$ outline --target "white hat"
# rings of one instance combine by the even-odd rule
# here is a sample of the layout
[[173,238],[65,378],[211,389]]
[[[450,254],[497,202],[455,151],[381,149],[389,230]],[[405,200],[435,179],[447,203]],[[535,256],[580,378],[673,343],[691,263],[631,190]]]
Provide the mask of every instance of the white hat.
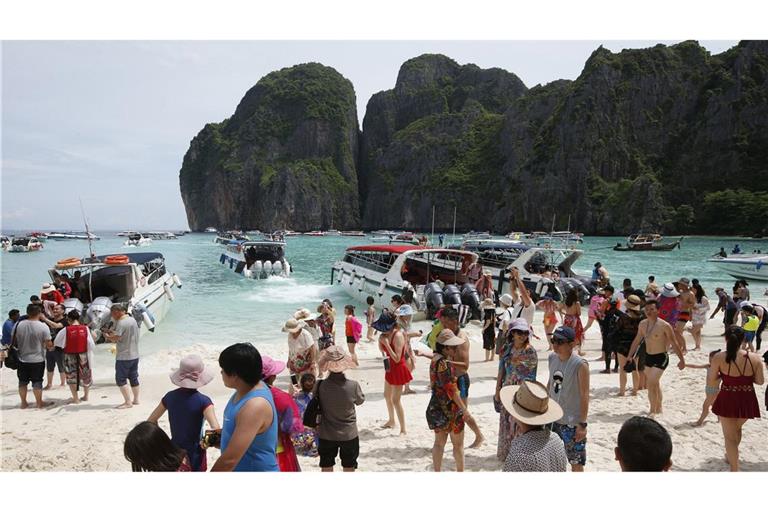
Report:
[[662,289],[661,294],[662,296],[667,297],[678,297],[680,294],[675,287],[673,283],[666,283]]
[[305,308],[300,308],[302,309],[297,310],[293,315],[296,320],[305,320],[311,318],[312,314],[309,309]]
[[49,283],[44,283],[41,290],[40,294],[43,295],[56,291],[56,287],[53,284]]
[[503,294],[500,298],[499,300],[502,305],[509,307],[513,305],[514,301],[511,295],[509,294]]

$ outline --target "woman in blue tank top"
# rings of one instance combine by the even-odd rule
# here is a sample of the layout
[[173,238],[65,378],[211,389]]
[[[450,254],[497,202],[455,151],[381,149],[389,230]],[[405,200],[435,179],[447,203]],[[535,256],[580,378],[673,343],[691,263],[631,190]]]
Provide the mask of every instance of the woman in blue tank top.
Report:
[[211,471],[279,471],[276,455],[278,432],[276,410],[270,390],[262,381],[262,359],[257,349],[249,343],[239,343],[228,347],[220,354],[219,361],[225,386],[236,390],[225,407],[221,438],[221,455],[214,465]]

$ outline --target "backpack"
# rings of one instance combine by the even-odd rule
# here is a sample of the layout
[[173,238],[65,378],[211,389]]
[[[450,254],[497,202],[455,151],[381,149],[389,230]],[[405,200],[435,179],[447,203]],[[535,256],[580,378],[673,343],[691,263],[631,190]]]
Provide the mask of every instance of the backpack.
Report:
[[18,355],[18,351],[16,339],[16,329],[18,324],[14,327],[12,337],[12,342],[8,347],[6,356],[3,362],[6,367],[12,370],[18,370],[20,360]]
[[303,425],[310,428],[316,428],[319,423],[318,418],[322,413],[322,410],[320,402],[320,388],[323,381],[322,379],[317,382],[317,387],[316,392],[307,405],[302,418]]

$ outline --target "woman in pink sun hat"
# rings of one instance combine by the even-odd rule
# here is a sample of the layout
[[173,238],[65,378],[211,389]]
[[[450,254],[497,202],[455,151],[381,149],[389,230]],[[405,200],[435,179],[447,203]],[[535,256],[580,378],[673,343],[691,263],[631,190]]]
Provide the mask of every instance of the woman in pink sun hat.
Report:
[[276,448],[277,460],[281,472],[297,472],[301,470],[291,436],[293,434],[304,432],[302,419],[297,406],[291,395],[277,388],[274,384],[277,376],[285,370],[286,364],[280,361],[275,360],[265,355],[262,359],[262,373],[265,384],[270,388],[273,398],[278,417],[278,444]]

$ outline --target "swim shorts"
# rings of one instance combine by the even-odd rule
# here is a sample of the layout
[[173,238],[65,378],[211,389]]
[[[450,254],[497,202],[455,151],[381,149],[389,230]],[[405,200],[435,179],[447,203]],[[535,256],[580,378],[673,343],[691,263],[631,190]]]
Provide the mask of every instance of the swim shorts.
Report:
[[749,343],[753,342],[756,332],[754,331],[745,331],[744,334],[744,342]]
[[139,358],[131,360],[115,360],[116,378],[116,384],[119,386],[124,386],[128,380],[130,383],[131,387],[139,386],[138,373],[138,366]]
[[678,323],[683,322],[681,323],[686,323],[691,320],[691,313],[686,311],[678,311],[677,315],[677,319],[676,319]]
[[669,363],[669,358],[667,352],[655,354],[646,354],[645,363],[645,367],[651,367],[658,368],[662,370],[666,369]]
[[359,437],[355,437],[354,439],[346,441],[338,441],[318,439],[318,451],[320,458],[320,468],[327,468],[335,466],[337,455],[340,456],[342,468],[358,468],[357,460],[359,455]]
[[558,423],[552,423],[552,432],[556,433],[559,437],[563,440],[568,461],[573,465],[580,465],[584,466],[586,463],[586,438],[580,442],[575,442],[576,428],[577,427]]
[[470,380],[469,375],[465,373],[465,374],[458,376],[456,382],[457,387],[458,387],[461,399],[465,401],[468,397],[469,390],[470,384]]
[[80,354],[64,354],[64,366],[66,374],[66,378],[67,384],[74,385],[80,384],[87,387],[91,385],[92,381],[91,371],[86,353],[82,353]]
[[33,389],[42,389],[43,385],[43,377],[46,369],[45,362],[27,363],[19,361],[18,365],[17,374],[19,383],[19,387],[26,387],[31,381]]
[[353,337],[355,336],[346,336],[346,343],[349,344],[356,344],[357,342],[357,340]]

